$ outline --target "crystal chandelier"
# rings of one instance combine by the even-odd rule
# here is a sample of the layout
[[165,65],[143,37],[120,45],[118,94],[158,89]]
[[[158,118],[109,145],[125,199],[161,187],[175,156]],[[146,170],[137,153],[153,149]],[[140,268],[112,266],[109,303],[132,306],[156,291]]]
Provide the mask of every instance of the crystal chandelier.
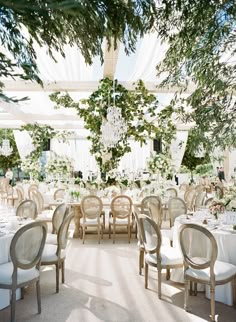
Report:
[[106,120],[105,117],[102,122],[101,129],[101,141],[103,145],[107,148],[111,148],[115,146],[121,140],[123,136],[127,131],[127,125],[123,117],[122,116],[121,110],[120,108],[115,106],[115,82],[113,82],[113,106],[109,106],[107,110],[107,116]]
[[13,150],[14,149],[10,146],[10,142],[7,138],[6,140],[6,131],[5,134],[5,139],[3,139],[2,144],[2,146],[0,146],[0,154],[6,157],[10,156],[12,154]]

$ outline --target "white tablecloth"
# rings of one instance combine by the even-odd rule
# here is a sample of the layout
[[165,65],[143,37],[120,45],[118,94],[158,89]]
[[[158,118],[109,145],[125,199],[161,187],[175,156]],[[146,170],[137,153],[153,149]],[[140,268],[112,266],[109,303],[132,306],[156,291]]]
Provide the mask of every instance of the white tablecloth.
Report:
[[[236,240],[236,235],[233,231],[229,232],[224,230],[227,226],[220,225],[218,228],[214,227],[213,222],[207,226],[214,236],[216,240],[218,248],[218,260],[230,263],[236,265],[236,254],[235,250]],[[181,224],[188,223],[192,223],[201,224],[206,213],[202,212],[199,212],[195,215],[197,216],[189,217],[191,219],[186,219],[186,215],[182,215],[176,218],[173,230],[173,241],[174,247],[179,247],[178,236],[178,231]],[[224,285],[216,286],[215,300],[229,305],[233,305],[233,299],[231,283],[228,283]],[[172,271],[171,279],[172,281],[184,283],[183,271],[182,269],[177,269]],[[206,287],[206,296],[210,299],[210,294],[209,287]],[[196,243],[196,247],[199,247],[199,243]]]

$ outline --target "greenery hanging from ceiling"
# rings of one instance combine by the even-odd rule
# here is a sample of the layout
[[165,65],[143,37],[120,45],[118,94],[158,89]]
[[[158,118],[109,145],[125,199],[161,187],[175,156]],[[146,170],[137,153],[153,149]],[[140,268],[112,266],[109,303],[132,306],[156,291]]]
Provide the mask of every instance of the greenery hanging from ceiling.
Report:
[[[109,48],[114,44],[116,49],[118,41],[123,43],[126,53],[134,52],[137,40],[153,27],[154,21],[154,14],[156,11],[155,1],[151,0],[138,0],[134,1],[110,0],[77,1],[73,0],[28,0],[6,1],[2,0],[0,3],[0,23],[1,27],[0,32],[1,45],[3,49],[0,53],[1,62],[0,67],[0,78],[14,78],[19,77],[25,80],[32,80],[41,83],[38,73],[36,58],[37,54],[35,48],[45,46],[48,54],[54,59],[54,50],[65,56],[65,45],[73,46],[74,45],[78,46],[87,63],[92,64],[92,57],[99,56],[103,62],[103,45],[105,40]],[[0,92],[1,96],[7,99],[4,95]],[[1,88],[4,83],[0,83]]]
[[[153,139],[157,137],[162,137],[162,141],[167,149],[175,133],[175,127],[170,117],[172,113],[172,107],[161,109],[155,95],[149,93],[142,81],[137,83],[134,91],[129,91],[115,80],[115,87],[112,79],[106,78],[100,81],[98,89],[89,96],[90,97],[79,102],[75,102],[68,94],[54,93],[50,95],[51,100],[56,103],[56,108],[64,107],[69,108],[75,108],[79,116],[84,120],[85,126],[90,132],[88,139],[93,143],[90,151],[94,156],[99,166],[101,172],[109,172],[117,168],[120,160],[126,153],[131,151],[130,143],[127,139],[131,138],[143,145],[148,139]],[[115,105],[121,109],[122,116],[127,125],[127,131],[115,147],[106,148],[101,141],[101,127],[103,119],[107,117],[107,110],[113,101],[114,96],[116,94]]]
[[[169,43],[169,48],[163,61],[157,67],[158,74],[165,73],[166,78],[162,85],[170,87],[176,85],[181,87],[172,102],[175,112],[178,112],[183,122],[196,122],[193,130],[195,138],[192,142],[192,149],[198,148],[199,144],[204,144],[204,148],[210,151],[219,146],[223,148],[232,146],[236,147],[236,106],[235,102],[236,76],[235,72],[236,68],[235,56],[236,52],[236,10],[235,1],[229,0],[219,1],[163,0],[157,9],[156,30],[163,41]],[[186,109],[187,105],[191,108]]]

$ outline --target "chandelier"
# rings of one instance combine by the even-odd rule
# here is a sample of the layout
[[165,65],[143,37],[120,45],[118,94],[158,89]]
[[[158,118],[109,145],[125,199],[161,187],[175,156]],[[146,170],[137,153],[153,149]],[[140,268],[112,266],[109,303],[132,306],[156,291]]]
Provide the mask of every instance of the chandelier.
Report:
[[6,140],[6,131],[5,133],[5,139],[3,139],[2,144],[2,146],[0,146],[0,155],[2,155],[6,157],[10,156],[12,154],[13,150],[14,149],[10,146],[10,142],[7,138]]
[[115,82],[113,82],[113,106],[109,106],[107,110],[107,115],[106,119],[104,118],[103,117],[101,128],[101,142],[106,148],[110,148],[115,147],[122,138],[127,131],[127,125],[123,117],[122,116],[121,110],[120,108],[115,106],[115,95],[116,97],[115,88]]

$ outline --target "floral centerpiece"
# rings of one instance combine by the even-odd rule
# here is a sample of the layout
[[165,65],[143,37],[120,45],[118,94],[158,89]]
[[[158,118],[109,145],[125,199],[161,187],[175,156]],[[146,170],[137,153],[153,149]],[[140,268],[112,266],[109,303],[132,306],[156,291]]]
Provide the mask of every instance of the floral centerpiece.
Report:
[[158,153],[154,153],[150,156],[152,157],[147,161],[147,165],[149,170],[152,174],[155,174],[160,173],[161,176],[165,176],[167,178],[173,176],[174,169],[172,167],[170,158],[165,154],[161,153],[157,154]]
[[214,215],[216,219],[218,219],[218,215],[219,213],[223,213],[225,210],[225,204],[223,200],[221,198],[220,200],[214,199],[211,204],[210,203],[209,209],[212,215]]
[[53,157],[48,160],[45,166],[45,171],[47,175],[56,176],[63,176],[67,175],[68,176],[73,171],[72,160],[69,158],[65,156],[60,156],[55,154]]
[[22,171],[23,171],[28,174],[29,174],[31,179],[38,179],[41,169],[41,165],[39,160],[38,159],[36,160],[33,159],[28,156],[22,161],[21,166]]

